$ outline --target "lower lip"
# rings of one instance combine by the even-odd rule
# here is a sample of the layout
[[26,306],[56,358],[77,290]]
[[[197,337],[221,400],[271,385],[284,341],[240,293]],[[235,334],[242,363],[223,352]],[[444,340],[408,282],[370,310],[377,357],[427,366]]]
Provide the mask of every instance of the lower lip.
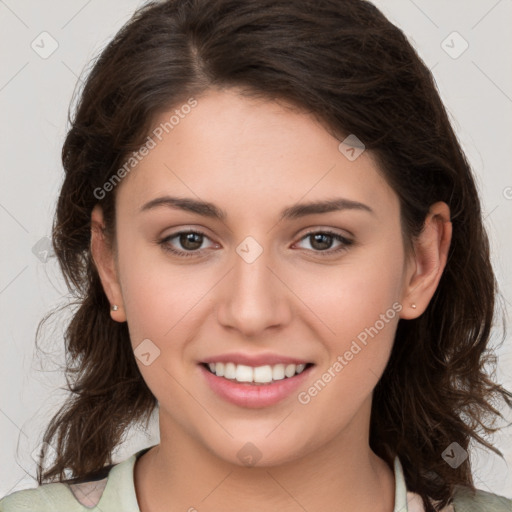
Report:
[[199,367],[211,389],[222,398],[238,406],[250,408],[260,408],[270,406],[275,404],[289,396],[301,386],[307,378],[313,366],[306,368],[303,372],[292,377],[283,379],[269,384],[259,384],[241,383],[216,376],[200,363]]

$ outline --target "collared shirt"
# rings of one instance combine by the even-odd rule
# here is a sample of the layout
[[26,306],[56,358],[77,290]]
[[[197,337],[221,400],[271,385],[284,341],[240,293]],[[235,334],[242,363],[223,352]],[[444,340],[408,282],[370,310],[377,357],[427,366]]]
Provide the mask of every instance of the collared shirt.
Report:
[[[139,451],[120,463],[112,465],[107,468],[108,474],[104,478],[74,484],[60,483],[49,483],[41,485],[34,489],[27,489],[14,492],[0,500],[0,512],[87,512],[140,512],[135,490],[134,479],[134,469],[136,460],[152,447]],[[474,510],[480,512],[512,512],[512,501],[495,495],[478,491],[477,498],[464,499],[460,506],[449,505],[440,512],[469,512]],[[424,512],[422,500],[418,495],[407,490],[402,466],[397,456],[394,460],[395,491],[394,512]]]

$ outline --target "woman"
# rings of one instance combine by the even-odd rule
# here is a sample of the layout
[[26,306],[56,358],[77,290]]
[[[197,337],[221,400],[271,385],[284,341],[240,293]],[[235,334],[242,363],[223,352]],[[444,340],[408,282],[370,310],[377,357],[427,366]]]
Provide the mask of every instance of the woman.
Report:
[[[474,488],[467,449],[473,439],[496,451],[478,432],[491,433],[498,397],[510,408],[512,395],[483,372],[497,292],[479,200],[471,170],[452,129],[430,73],[401,32],[371,4],[362,0],[293,1],[174,0],[150,4],[139,10],[102,53],[87,80],[62,152],[66,175],[59,198],[53,234],[54,248],[69,286],[81,295],[81,303],[66,332],[73,396],[49,424],[44,439],[56,452],[56,461],[38,476],[40,488],[17,492],[0,501],[1,510],[82,510],[82,504],[104,511],[229,510],[488,511],[511,511],[512,501]],[[160,442],[115,465],[110,456],[129,426],[147,419],[158,406]]]

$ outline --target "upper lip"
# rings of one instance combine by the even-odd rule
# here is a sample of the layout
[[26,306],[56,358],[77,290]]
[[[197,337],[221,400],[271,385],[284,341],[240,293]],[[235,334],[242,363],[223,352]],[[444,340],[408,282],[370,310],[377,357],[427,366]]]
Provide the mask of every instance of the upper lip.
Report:
[[232,362],[236,364],[240,364],[255,367],[267,365],[286,364],[307,364],[311,362],[297,358],[272,353],[252,354],[254,355],[239,353],[226,353],[207,358],[202,361],[203,363]]

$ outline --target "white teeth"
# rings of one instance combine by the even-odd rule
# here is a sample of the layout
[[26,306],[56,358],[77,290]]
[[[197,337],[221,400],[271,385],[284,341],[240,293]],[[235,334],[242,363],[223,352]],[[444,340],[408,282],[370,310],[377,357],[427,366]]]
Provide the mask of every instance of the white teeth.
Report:
[[229,362],[225,364],[224,371],[224,377],[228,379],[236,379],[236,367],[234,363]]
[[271,382],[273,378],[273,374],[272,367],[268,365],[265,366],[255,367],[253,371],[254,376],[253,380],[254,382],[265,383]]
[[284,364],[278,364],[272,367],[272,379],[275,380],[281,380],[285,378],[285,368]]
[[235,376],[235,380],[239,381],[240,382],[252,382],[253,380],[253,370],[251,367],[243,365],[237,365],[236,368]]
[[224,376],[225,368],[225,367],[224,363],[212,363],[213,367],[212,369],[210,366],[210,370],[215,373],[216,373],[216,375],[221,377]]
[[290,364],[286,366],[284,372],[286,377],[292,377],[295,373],[296,369],[296,365],[292,364]]
[[223,363],[208,363],[210,371],[218,376],[242,382],[267,383],[292,377],[303,372],[306,366],[305,364],[290,364],[286,365],[282,364],[277,364],[272,366],[268,365],[253,367],[245,365],[236,365],[231,362]]

